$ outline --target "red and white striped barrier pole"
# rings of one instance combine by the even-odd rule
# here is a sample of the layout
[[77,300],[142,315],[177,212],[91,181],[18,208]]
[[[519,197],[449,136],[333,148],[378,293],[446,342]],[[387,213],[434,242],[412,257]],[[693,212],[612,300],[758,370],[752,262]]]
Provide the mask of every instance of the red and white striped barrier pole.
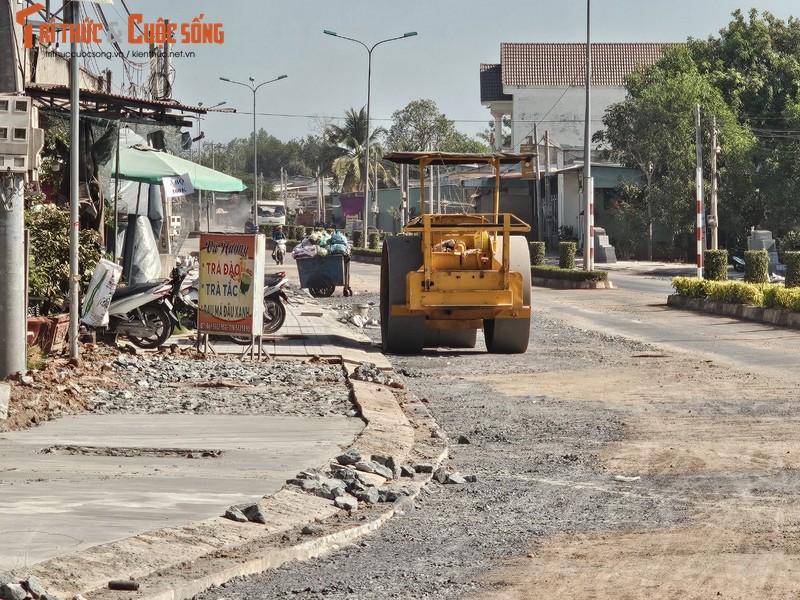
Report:
[[697,278],[703,278],[703,219],[704,215],[703,202],[702,158],[702,145],[700,105],[697,103],[695,113],[696,141],[696,210],[697,214],[696,231],[697,253]]
[[702,169],[698,168],[696,171],[696,209],[697,213],[696,218],[697,266],[697,278],[703,278],[704,259],[703,252],[703,204],[702,181]]

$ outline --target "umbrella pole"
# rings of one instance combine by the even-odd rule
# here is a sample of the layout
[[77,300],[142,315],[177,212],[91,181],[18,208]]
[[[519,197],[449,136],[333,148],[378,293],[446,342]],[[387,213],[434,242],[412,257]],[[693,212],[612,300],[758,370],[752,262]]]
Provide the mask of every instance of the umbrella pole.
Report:
[[117,244],[118,238],[118,207],[119,185],[119,172],[121,123],[119,123],[116,147],[115,168],[115,181],[114,202],[113,233],[114,237],[113,246],[113,262],[117,264],[118,250]]

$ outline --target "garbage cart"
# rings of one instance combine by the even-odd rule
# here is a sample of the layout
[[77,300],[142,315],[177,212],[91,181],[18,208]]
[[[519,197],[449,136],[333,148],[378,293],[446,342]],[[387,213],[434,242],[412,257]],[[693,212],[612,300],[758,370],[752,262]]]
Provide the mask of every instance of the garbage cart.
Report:
[[295,262],[297,266],[301,288],[307,288],[313,297],[330,297],[334,292],[336,286],[343,286],[343,296],[352,296],[352,291],[349,284],[349,270],[350,256],[341,254],[329,255],[323,257],[297,258]]

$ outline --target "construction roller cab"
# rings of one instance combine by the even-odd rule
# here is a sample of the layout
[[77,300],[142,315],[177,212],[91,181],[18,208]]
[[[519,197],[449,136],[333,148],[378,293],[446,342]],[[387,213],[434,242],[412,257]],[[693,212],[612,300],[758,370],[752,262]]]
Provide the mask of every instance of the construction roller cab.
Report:
[[[482,329],[487,349],[490,353],[524,353],[528,346],[531,310],[530,257],[527,240],[522,234],[530,231],[530,226],[510,213],[499,213],[500,165],[530,162],[532,156],[513,154],[473,154],[430,152],[392,152],[383,157],[395,163],[417,165],[420,173],[420,215],[403,227],[403,234],[384,238],[381,267],[380,303],[382,346],[386,353],[417,354],[425,347],[475,348],[478,330]],[[493,213],[431,214],[432,202],[426,202],[424,172],[429,165],[488,164],[494,168]]]

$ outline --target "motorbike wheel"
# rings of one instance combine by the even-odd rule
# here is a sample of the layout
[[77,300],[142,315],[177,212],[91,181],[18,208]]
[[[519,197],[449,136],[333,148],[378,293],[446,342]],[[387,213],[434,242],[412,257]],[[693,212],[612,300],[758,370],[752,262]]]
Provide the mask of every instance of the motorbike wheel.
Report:
[[[263,334],[276,333],[282,326],[286,317],[286,309],[282,302],[276,298],[269,297],[264,299]],[[235,343],[241,345],[249,345],[251,342],[251,336],[240,336],[232,335],[228,337]]]
[[264,333],[274,333],[282,327],[286,317],[286,309],[282,302],[276,298],[269,297],[264,299],[264,318],[263,329]]
[[150,349],[157,348],[164,344],[172,333],[173,324],[168,312],[162,306],[155,304],[143,306],[140,310],[144,323],[148,326],[153,328],[154,332],[152,336],[145,338],[132,335],[128,335],[128,339],[136,346],[145,349]]
[[285,256],[285,252],[280,250],[276,252],[275,258],[276,264],[281,265],[283,265]]

